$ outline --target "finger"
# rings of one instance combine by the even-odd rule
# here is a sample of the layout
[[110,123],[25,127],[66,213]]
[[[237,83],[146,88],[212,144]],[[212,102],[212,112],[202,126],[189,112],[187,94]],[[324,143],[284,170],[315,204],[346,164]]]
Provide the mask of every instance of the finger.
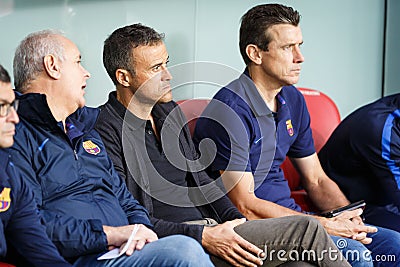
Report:
[[379,230],[376,227],[363,225],[355,225],[354,230],[354,231],[358,233],[358,232],[373,233],[377,232]]
[[145,240],[137,240],[136,247],[135,245],[136,250],[141,250],[144,246],[146,244]]
[[153,232],[150,236],[148,236],[146,240],[148,241],[146,242],[152,242],[158,240],[158,236]]
[[234,252],[239,256],[239,262],[243,262],[244,259],[247,262],[251,262],[253,266],[254,264],[258,265],[262,265],[262,261],[261,259],[265,257],[265,254],[263,250],[251,243],[237,234],[235,234],[235,239],[237,244],[234,248]]
[[236,259],[234,255],[232,254],[229,256],[224,257],[224,260],[228,262],[231,266],[239,267],[246,266],[244,265],[243,265],[236,261]]
[[240,267],[246,266],[245,267],[249,266],[254,267],[254,263],[249,262],[244,259],[235,252],[238,249],[232,248],[228,251],[227,251],[223,254],[223,258],[233,266],[237,267],[241,266]]
[[234,251],[232,254],[234,257],[235,261],[244,266],[258,266],[263,264],[263,263],[262,259],[257,256],[250,253],[246,250],[239,246],[235,246],[236,247],[233,247]]
[[239,250],[236,252],[238,253],[248,259],[248,260],[255,261],[257,260],[260,261],[260,258],[266,257],[264,251],[255,245],[249,242],[243,238],[239,235],[237,237],[237,242],[239,246]]
[[365,232],[372,233],[374,233],[378,231],[378,228],[377,227],[369,226],[365,226],[369,229]]
[[346,211],[345,211],[337,216],[337,218],[348,219],[350,220],[351,219],[355,217],[360,216],[362,215],[363,211],[362,209],[354,209],[356,210]]
[[129,256],[133,254],[134,251],[137,244],[137,240],[132,240],[132,241],[129,247],[126,251],[125,254]]
[[362,240],[359,241],[363,244],[370,244],[372,242],[372,238],[367,238],[369,237],[366,238]]
[[367,233],[363,232],[356,234],[352,236],[352,239],[359,241],[360,241],[366,238],[367,237]]
[[126,246],[126,242],[125,242],[122,244],[121,245],[119,248],[119,252],[121,252],[124,248]]
[[358,217],[355,217],[351,219],[352,221],[353,222],[359,225],[364,225],[364,223],[361,217],[360,216],[356,216]]

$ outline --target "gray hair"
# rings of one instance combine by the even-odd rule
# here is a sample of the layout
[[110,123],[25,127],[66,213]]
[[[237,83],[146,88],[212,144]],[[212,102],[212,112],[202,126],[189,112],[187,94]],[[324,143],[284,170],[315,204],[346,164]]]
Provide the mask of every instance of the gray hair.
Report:
[[16,50],[13,62],[14,83],[16,90],[22,93],[26,91],[30,81],[34,80],[36,75],[44,71],[44,65],[43,61],[44,57],[51,54],[61,61],[65,61],[64,48],[59,39],[53,37],[63,36],[62,32],[54,30],[44,30],[29,34],[26,38],[22,40]]

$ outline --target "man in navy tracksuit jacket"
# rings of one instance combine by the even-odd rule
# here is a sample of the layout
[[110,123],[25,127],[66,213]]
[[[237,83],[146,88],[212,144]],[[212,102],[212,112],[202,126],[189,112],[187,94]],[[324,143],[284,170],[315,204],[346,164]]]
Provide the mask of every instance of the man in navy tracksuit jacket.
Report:
[[[11,86],[10,78],[6,70],[0,64],[0,261],[6,261],[5,258],[10,250],[15,249],[24,257],[24,266],[30,265],[44,267],[62,267],[71,266],[59,254],[54,245],[46,235],[45,228],[41,223],[34,204],[32,191],[24,182],[9,159],[9,155],[2,149],[9,147],[13,144],[13,138],[15,130],[15,125],[19,120],[16,110],[17,106]],[[8,242],[11,247],[6,247]]]
[[360,108],[345,118],[333,133],[318,155],[325,171],[340,187],[350,201],[365,200],[367,204],[364,213],[366,222],[395,230],[400,232],[400,110],[400,94],[395,94],[380,99]]
[[0,230],[0,259],[5,259],[7,252],[7,241],[24,257],[25,264],[30,264],[41,267],[70,266],[59,254],[53,243],[48,238],[45,231],[45,227],[41,223],[34,204],[32,192],[17,173],[14,166],[9,160],[9,155],[5,152],[0,150]]
[[[21,171],[23,176],[33,189],[36,202],[41,216],[45,221],[47,233],[64,257],[74,262],[75,266],[212,266],[209,257],[195,240],[184,236],[171,236],[159,240],[153,231],[147,212],[130,194],[123,181],[117,174],[107,154],[99,134],[93,129],[99,110],[85,107],[84,90],[90,74],[81,66],[79,50],[74,43],[57,32],[47,30],[28,35],[17,48],[14,59],[14,76],[15,86],[20,93],[19,113],[21,120],[17,127],[14,145],[10,151],[15,164]],[[109,249],[123,246],[131,240],[124,255],[113,259],[98,261],[97,257]]]

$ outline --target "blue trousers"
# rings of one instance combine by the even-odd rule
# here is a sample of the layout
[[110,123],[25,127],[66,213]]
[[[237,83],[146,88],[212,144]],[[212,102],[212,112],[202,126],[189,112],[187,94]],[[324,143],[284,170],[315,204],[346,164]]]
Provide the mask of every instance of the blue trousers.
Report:
[[363,214],[365,218],[365,222],[390,229],[400,232],[400,215],[398,209],[392,205],[382,206],[378,206],[368,205],[365,209],[363,213]]
[[331,236],[336,245],[342,252],[342,253],[352,266],[399,266],[398,262],[400,261],[400,233],[386,228],[376,227],[378,228],[378,232],[367,235],[373,239],[372,244],[365,245],[355,240],[335,236]]
[[97,255],[93,255],[82,256],[75,262],[73,266],[80,267],[84,267],[88,266],[93,267],[129,267],[133,266],[138,267],[148,267],[152,266],[159,267],[161,266],[166,267],[203,267],[214,266],[211,262],[208,254],[206,254],[202,247],[196,240],[186,236],[180,235],[173,235],[158,240],[145,245],[143,249],[139,251],[136,251],[130,256],[123,255],[115,259],[98,261],[97,257],[104,253]]

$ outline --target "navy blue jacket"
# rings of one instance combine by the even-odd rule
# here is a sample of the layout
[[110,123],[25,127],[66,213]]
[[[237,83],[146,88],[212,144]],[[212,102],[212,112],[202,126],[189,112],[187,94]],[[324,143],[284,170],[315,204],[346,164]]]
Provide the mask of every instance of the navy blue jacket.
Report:
[[46,224],[48,234],[63,256],[67,258],[77,257],[81,255],[105,251],[107,247],[106,237],[101,225],[118,226],[133,224],[142,224],[151,227],[147,211],[134,199],[127,189],[123,180],[118,176],[107,154],[101,138],[93,128],[99,113],[98,109],[84,107],[69,116],[66,121],[68,135],[64,132],[62,123],[55,120],[48,106],[45,95],[37,94],[26,94],[18,97],[20,101],[18,113],[22,121],[17,126],[14,146],[10,150],[14,163],[22,172],[23,177],[32,186],[39,211]]
[[385,206],[391,211],[399,214],[400,206],[400,94],[394,94],[380,99],[370,104],[363,106],[345,118],[335,130],[325,145],[319,153],[321,164],[326,172],[340,187],[350,201],[365,200],[367,204],[367,210],[370,205],[377,206]]
[[27,261],[35,266],[45,267],[66,266],[71,266],[59,254],[56,248],[46,235],[45,228],[41,223],[34,204],[32,192],[17,173],[13,165],[9,160],[9,155],[0,149],[0,260],[6,256],[7,250],[7,245],[6,240],[22,255],[24,256]]

